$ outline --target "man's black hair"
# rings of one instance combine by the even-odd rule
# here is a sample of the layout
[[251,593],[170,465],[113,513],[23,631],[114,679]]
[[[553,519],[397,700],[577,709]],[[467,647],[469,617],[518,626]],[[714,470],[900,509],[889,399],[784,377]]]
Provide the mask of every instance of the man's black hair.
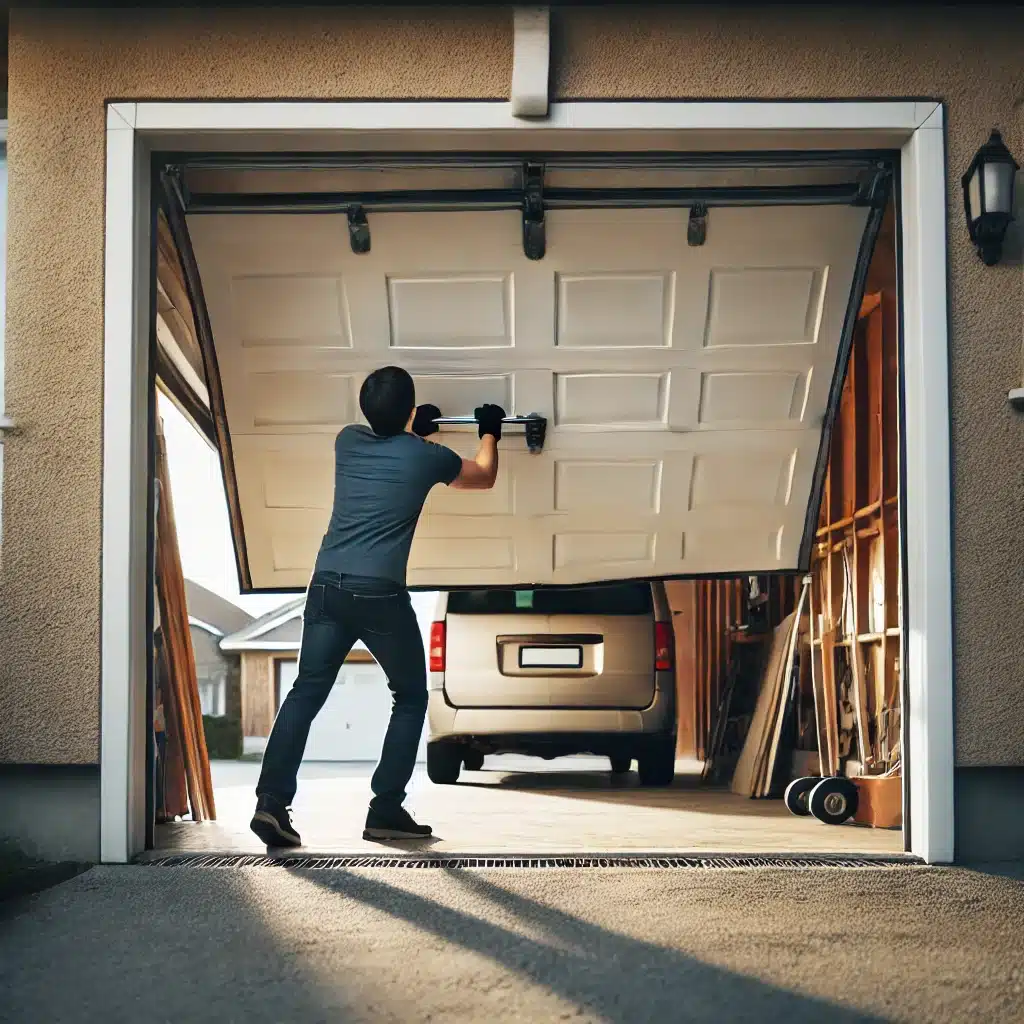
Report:
[[413,379],[406,370],[395,366],[386,366],[371,373],[363,382],[359,397],[360,408],[374,433],[386,437],[397,435],[404,431],[415,406],[415,389]]

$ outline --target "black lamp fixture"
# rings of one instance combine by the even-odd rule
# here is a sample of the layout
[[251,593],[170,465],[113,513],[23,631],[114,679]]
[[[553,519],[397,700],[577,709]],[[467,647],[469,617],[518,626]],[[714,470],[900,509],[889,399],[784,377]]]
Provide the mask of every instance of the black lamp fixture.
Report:
[[1013,221],[1015,177],[1019,167],[1004,143],[999,130],[993,129],[987,142],[978,150],[962,180],[966,218],[970,237],[982,261],[989,266],[997,264],[1001,258],[1004,238],[1009,224]]

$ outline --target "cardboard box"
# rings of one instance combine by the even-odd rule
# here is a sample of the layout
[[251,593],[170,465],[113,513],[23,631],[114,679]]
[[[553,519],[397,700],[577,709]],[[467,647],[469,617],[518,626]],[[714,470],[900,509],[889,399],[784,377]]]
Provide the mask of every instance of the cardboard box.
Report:
[[900,828],[902,824],[902,780],[899,776],[883,777],[864,776],[853,780],[858,790],[858,809],[853,819],[856,823],[878,828]]

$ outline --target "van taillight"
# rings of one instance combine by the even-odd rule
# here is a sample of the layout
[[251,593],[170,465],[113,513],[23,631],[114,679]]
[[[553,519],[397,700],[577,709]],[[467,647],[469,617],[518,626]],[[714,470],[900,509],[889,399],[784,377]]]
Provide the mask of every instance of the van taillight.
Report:
[[444,672],[446,659],[446,630],[444,621],[436,621],[431,624],[429,655],[429,671],[434,672]]
[[673,635],[669,622],[655,622],[655,670],[660,671],[666,671],[672,669],[672,661]]

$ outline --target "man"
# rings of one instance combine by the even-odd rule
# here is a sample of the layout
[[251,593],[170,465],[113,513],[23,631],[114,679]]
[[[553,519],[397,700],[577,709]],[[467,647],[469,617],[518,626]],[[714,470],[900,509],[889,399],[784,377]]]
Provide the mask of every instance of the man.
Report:
[[289,806],[296,791],[296,779],[311,724],[327,698],[345,659],[356,641],[361,640],[386,673],[393,696],[392,714],[371,786],[373,794],[363,836],[375,840],[421,838],[431,835],[431,827],[416,823],[402,805],[414,767],[427,705],[426,668],[422,636],[405,586],[407,562],[416,525],[428,492],[439,483],[466,490],[490,489],[496,480],[503,409],[489,404],[476,409],[480,447],[474,460],[463,459],[449,448],[424,440],[439,429],[433,420],[441,414],[434,405],[416,408],[414,382],[403,368],[385,367],[368,375],[360,391],[360,407],[370,427],[349,425],[338,434],[335,444],[335,490],[332,514],[307,591],[297,677],[278,714],[264,754],[251,830],[269,846],[300,846],[301,838],[291,822]]

